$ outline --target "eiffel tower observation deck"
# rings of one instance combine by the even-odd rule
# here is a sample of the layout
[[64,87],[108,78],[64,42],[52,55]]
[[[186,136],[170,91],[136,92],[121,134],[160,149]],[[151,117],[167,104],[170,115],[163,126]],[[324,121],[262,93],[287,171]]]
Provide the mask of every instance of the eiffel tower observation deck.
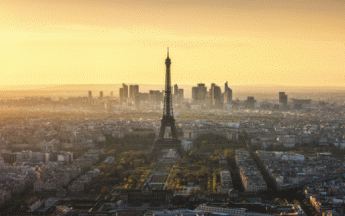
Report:
[[[182,147],[181,142],[178,138],[177,132],[175,124],[175,120],[173,114],[171,87],[171,74],[170,70],[171,60],[169,57],[169,49],[168,47],[167,57],[165,61],[166,68],[165,85],[164,106],[163,113],[163,117],[162,117],[160,130],[158,138],[155,141],[152,147],[151,157],[156,157],[160,155],[162,150],[167,149],[174,149],[181,158],[184,154],[184,151]],[[171,138],[167,138],[164,136],[167,127],[170,127],[172,136]]]

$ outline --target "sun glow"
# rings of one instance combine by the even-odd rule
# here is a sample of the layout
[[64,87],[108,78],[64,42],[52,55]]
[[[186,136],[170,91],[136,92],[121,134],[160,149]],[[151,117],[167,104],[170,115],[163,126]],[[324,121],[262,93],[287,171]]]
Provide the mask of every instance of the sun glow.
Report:
[[200,82],[223,82],[227,79],[230,84],[272,84],[318,86],[326,85],[333,86],[343,86],[345,79],[343,75],[345,68],[343,62],[345,58],[343,33],[345,24],[345,17],[341,12],[345,7],[343,2],[335,1],[331,5],[325,1],[310,3],[304,1],[296,2],[292,5],[285,1],[271,5],[265,0],[244,2],[240,1],[222,1],[212,4],[202,1],[192,3],[167,1],[165,5],[158,1],[131,1],[127,3],[120,1],[14,1],[0,2],[0,32],[1,38],[0,45],[1,85],[62,84],[137,83],[162,84],[164,73],[164,56],[167,45],[171,48],[172,68],[172,81],[181,84],[194,84]]

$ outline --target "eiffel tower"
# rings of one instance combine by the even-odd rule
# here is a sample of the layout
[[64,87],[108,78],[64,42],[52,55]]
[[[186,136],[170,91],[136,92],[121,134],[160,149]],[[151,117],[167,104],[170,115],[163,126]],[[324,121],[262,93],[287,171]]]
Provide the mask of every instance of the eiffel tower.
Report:
[[[151,157],[156,157],[160,155],[162,150],[167,149],[174,149],[181,157],[184,155],[184,151],[182,147],[181,142],[178,138],[177,132],[175,124],[175,120],[173,116],[172,98],[171,91],[171,80],[170,69],[171,61],[169,57],[169,49],[168,47],[167,56],[165,63],[166,67],[165,88],[164,104],[163,115],[161,122],[160,133],[159,131],[159,136],[155,141],[152,147]],[[165,138],[164,135],[167,127],[170,127],[172,136],[172,138]]]

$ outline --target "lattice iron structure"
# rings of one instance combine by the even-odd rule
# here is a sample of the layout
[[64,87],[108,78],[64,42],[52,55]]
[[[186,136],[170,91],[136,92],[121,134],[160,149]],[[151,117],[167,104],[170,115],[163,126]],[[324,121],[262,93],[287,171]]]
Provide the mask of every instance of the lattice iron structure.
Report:
[[172,98],[171,89],[171,76],[170,69],[171,61],[169,57],[169,49],[168,47],[167,57],[165,61],[166,69],[165,85],[164,106],[163,113],[163,117],[161,121],[161,126],[159,135],[159,139],[164,139],[165,130],[168,125],[171,129],[172,137],[174,139],[178,139],[175,124],[175,120],[173,116]]
[[[168,47],[167,56],[165,63],[166,67],[165,86],[164,104],[163,115],[161,122],[161,125],[158,139],[155,142],[152,149],[152,154],[156,156],[160,153],[161,150],[166,149],[175,149],[181,157],[184,153],[180,140],[178,138],[177,132],[175,124],[175,120],[173,116],[172,98],[171,89],[171,71],[170,73],[171,60],[169,57],[169,49]],[[166,138],[164,137],[167,126],[168,127],[172,128],[171,129],[172,138]]]

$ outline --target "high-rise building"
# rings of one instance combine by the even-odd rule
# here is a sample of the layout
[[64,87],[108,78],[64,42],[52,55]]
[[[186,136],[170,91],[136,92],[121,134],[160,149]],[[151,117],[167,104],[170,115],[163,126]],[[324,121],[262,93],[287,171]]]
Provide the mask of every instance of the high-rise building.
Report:
[[123,88],[120,88],[119,91],[119,102],[122,103],[124,99],[123,96]]
[[177,84],[175,84],[174,87],[174,95],[178,95],[180,93],[178,91],[179,89]]
[[124,91],[123,92],[125,100],[126,99],[128,99],[128,86],[124,84],[122,84]]
[[287,105],[288,98],[286,94],[284,93],[286,92],[279,92],[279,103],[284,104],[282,105]]
[[91,98],[92,98],[92,91],[88,91],[88,97]]
[[139,92],[139,86],[137,85],[130,85],[129,88],[129,98],[133,101],[135,101],[136,94],[137,96]]
[[100,99],[103,99],[103,91],[100,91]]
[[214,94],[214,89],[216,85],[217,84],[212,83],[211,86],[209,93],[210,95],[210,101],[211,105],[213,105],[214,107],[215,103]]
[[225,83],[224,99],[224,104],[230,104],[232,101],[232,91],[228,86],[228,82]]
[[120,103],[127,102],[128,98],[128,86],[123,83],[122,86],[119,91]]
[[174,103],[181,104],[184,98],[184,91],[183,89],[179,89],[177,84],[175,84],[173,90],[174,88],[174,94],[172,95],[173,101]]
[[217,108],[221,108],[223,105],[223,98],[220,96],[222,96],[221,92],[221,88],[215,84],[213,83],[211,84],[210,95],[211,103],[213,107]]
[[204,104],[206,98],[207,88],[204,83],[200,83],[196,86],[198,87],[192,87],[192,102],[195,103]]
[[198,87],[192,87],[192,102],[197,102],[198,100]]
[[248,96],[247,99],[246,104],[247,108],[254,108],[255,100],[253,96]]

